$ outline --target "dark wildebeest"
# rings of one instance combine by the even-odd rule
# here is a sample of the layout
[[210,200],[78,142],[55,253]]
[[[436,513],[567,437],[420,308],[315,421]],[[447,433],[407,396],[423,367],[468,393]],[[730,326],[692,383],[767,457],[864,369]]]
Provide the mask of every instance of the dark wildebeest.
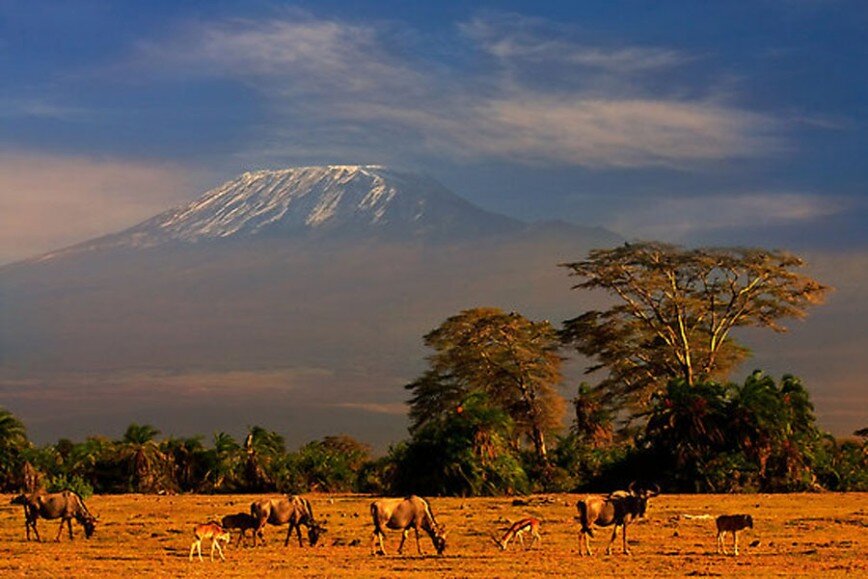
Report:
[[649,499],[659,494],[660,490],[655,484],[652,489],[637,489],[635,483],[631,483],[628,491],[616,491],[606,496],[590,496],[577,502],[581,527],[579,539],[579,549],[580,555],[585,555],[582,550],[583,544],[588,555],[592,555],[589,543],[588,537],[593,535],[592,526],[596,525],[601,527],[614,526],[612,535],[606,551],[610,556],[612,545],[616,539],[618,526],[622,526],[622,545],[624,554],[630,554],[627,544],[626,533],[627,525],[635,519],[644,517]]
[[[402,554],[404,544],[410,529],[414,529],[418,554],[422,554],[419,536],[420,528],[428,533],[438,554],[442,554],[446,546],[445,526],[437,524],[427,500],[414,495],[404,499],[396,498],[388,498],[375,501],[371,504],[371,511],[374,527],[374,531],[372,535],[372,554],[385,555],[383,540],[385,535],[384,528],[399,530],[403,532],[401,541],[397,553]],[[379,551],[375,550],[375,545],[379,539]]]
[[41,541],[37,528],[37,522],[38,518],[49,520],[60,518],[61,522],[55,541],[59,541],[64,523],[67,524],[70,540],[74,539],[71,522],[73,518],[83,526],[86,538],[90,538],[94,534],[96,518],[88,510],[81,496],[73,491],[67,490],[52,494],[42,490],[28,495],[20,495],[12,499],[12,504],[18,504],[23,506],[25,515],[26,537],[30,541],[30,529],[34,532],[37,541]]
[[264,545],[263,529],[266,524],[277,525],[289,524],[284,546],[288,545],[291,533],[295,528],[300,546],[303,546],[301,534],[301,525],[306,526],[310,545],[315,546],[320,536],[326,532],[326,528],[315,520],[311,505],[307,499],[297,496],[292,496],[287,499],[264,499],[251,504],[251,516],[258,522],[254,534],[254,547],[257,535]]
[[726,531],[733,533],[734,547],[734,555],[738,556],[738,531],[748,528],[753,528],[753,520],[751,515],[739,514],[733,515],[722,515],[716,518],[718,553],[727,554],[725,549],[724,540]]
[[253,536],[254,546],[256,540],[255,535],[258,525],[258,520],[248,513],[241,513],[224,516],[221,521],[221,526],[227,530],[239,530],[238,540],[236,542],[236,548],[239,546],[247,531],[249,530],[253,531]]

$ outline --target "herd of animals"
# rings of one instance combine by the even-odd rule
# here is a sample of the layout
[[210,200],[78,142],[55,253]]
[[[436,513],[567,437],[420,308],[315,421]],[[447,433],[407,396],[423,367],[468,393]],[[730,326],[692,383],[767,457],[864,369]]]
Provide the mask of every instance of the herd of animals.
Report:
[[[237,547],[249,532],[254,546],[265,541],[263,530],[268,525],[288,525],[284,546],[288,545],[294,530],[300,546],[304,546],[300,527],[305,526],[309,545],[315,546],[326,530],[325,526],[316,520],[310,501],[300,496],[290,496],[285,498],[257,500],[251,504],[250,511],[224,516],[220,522],[212,521],[195,526],[189,556],[191,562],[195,553],[202,561],[202,541],[211,540],[211,561],[215,551],[225,560],[220,543],[229,544],[232,531],[238,531]],[[616,491],[606,495],[592,495],[579,500],[576,504],[580,526],[579,539],[579,555],[592,555],[588,538],[593,536],[593,527],[614,527],[606,552],[610,555],[620,526],[622,530],[622,552],[629,555],[626,536],[628,524],[645,515],[649,500],[660,493],[659,487],[639,488],[633,483],[625,490]],[[398,551],[401,555],[410,530],[415,532],[417,552],[421,555],[420,530],[429,536],[439,556],[446,548],[446,528],[437,522],[427,500],[414,495],[404,498],[382,498],[371,503],[370,510],[373,526],[371,541],[372,554],[385,555],[384,541],[386,529],[403,531]],[[65,523],[68,529],[69,539],[73,540],[72,519],[76,520],[83,528],[87,539],[95,532],[97,518],[91,514],[80,495],[70,490],[52,493],[41,490],[34,493],[16,496],[10,503],[23,506],[27,541],[34,534],[37,541],[41,541],[37,528],[38,519],[61,520],[55,540],[59,542]],[[754,527],[751,515],[720,515],[716,520],[718,551],[727,554],[724,539],[727,532],[733,535],[733,553],[738,556],[738,531]],[[501,537],[491,536],[501,550],[506,550],[510,541],[516,539],[523,546],[526,532],[532,539],[528,549],[541,540],[539,518],[528,517],[515,522]]]

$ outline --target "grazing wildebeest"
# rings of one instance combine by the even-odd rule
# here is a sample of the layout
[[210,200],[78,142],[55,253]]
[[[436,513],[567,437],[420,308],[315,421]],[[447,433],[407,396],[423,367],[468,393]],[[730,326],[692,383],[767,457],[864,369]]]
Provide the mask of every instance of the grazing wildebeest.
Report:
[[624,554],[630,554],[627,544],[626,533],[627,525],[635,519],[644,517],[649,499],[659,494],[660,490],[655,484],[651,489],[637,489],[635,483],[631,483],[628,491],[617,491],[605,496],[590,496],[577,502],[581,527],[579,541],[579,549],[580,555],[585,555],[582,550],[583,544],[588,555],[592,555],[589,543],[588,537],[593,536],[592,525],[603,527],[614,525],[613,532],[607,548],[607,555],[611,554],[612,545],[616,538],[618,526],[622,526],[622,545]]
[[[379,499],[371,504],[371,511],[374,527],[374,531],[372,535],[372,554],[385,555],[383,540],[385,535],[384,528],[402,531],[402,537],[397,553],[402,554],[404,544],[410,529],[414,529],[418,554],[422,554],[419,536],[419,529],[425,530],[430,537],[438,554],[442,554],[446,546],[446,539],[445,526],[437,524],[427,500],[414,495],[404,499],[398,498]],[[379,551],[375,550],[375,546],[379,539]]]
[[523,534],[529,531],[533,539],[527,549],[532,548],[537,541],[541,541],[541,537],[539,533],[540,520],[533,517],[528,517],[518,521],[512,525],[500,539],[493,535],[492,537],[501,550],[506,550],[508,543],[513,539],[517,537],[523,548],[524,544]]
[[231,539],[230,533],[219,524],[214,521],[207,523],[194,526],[194,535],[195,539],[191,546],[188,560],[192,561],[194,551],[198,551],[199,560],[202,561],[201,548],[201,544],[204,539],[211,539],[212,543],[210,558],[213,562],[215,547],[219,554],[221,559],[225,561],[225,557],[218,541],[222,541],[228,544]]
[[308,530],[308,538],[311,546],[315,546],[320,536],[326,532],[326,528],[315,520],[311,505],[307,499],[297,496],[292,496],[287,499],[264,499],[251,504],[251,516],[258,522],[254,534],[254,547],[257,535],[265,545],[263,530],[266,524],[277,525],[289,524],[284,546],[288,545],[291,533],[295,528],[299,544],[302,547],[301,526],[306,526]]
[[224,516],[221,520],[221,526],[226,530],[239,530],[238,540],[236,542],[236,548],[239,546],[247,531],[249,530],[253,531],[252,536],[254,544],[256,540],[255,535],[258,525],[258,520],[248,513],[241,512],[236,514]]
[[733,533],[734,549],[734,555],[738,556],[738,531],[748,528],[753,528],[753,520],[751,515],[739,514],[733,515],[722,515],[716,518],[718,553],[727,554],[725,548],[724,541],[726,531]]
[[86,538],[90,538],[94,534],[96,518],[88,510],[81,496],[73,491],[67,490],[55,493],[47,493],[44,489],[28,495],[22,494],[12,499],[12,504],[22,505],[24,509],[26,532],[26,539],[30,541],[30,529],[34,532],[37,541],[41,541],[37,528],[37,522],[38,518],[49,520],[60,518],[61,522],[55,540],[59,542],[64,523],[67,524],[70,540],[74,539],[71,522],[73,518],[83,526]]

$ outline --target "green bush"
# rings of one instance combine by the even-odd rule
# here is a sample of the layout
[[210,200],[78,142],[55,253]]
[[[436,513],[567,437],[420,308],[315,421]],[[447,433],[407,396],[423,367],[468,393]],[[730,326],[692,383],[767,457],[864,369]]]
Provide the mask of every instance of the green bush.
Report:
[[51,477],[46,485],[46,489],[50,492],[57,492],[65,490],[69,490],[77,493],[84,499],[91,497],[94,491],[93,487],[83,478],[75,475],[70,477],[62,474]]

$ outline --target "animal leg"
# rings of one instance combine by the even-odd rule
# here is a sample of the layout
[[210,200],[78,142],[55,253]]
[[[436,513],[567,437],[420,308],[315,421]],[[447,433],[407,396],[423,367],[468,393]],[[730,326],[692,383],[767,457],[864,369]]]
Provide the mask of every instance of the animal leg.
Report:
[[55,542],[59,542],[61,534],[62,534],[64,521],[65,520],[61,519],[59,528],[57,534],[55,538]]
[[611,552],[612,546],[615,541],[617,537],[617,533],[618,525],[615,525],[609,542],[607,546],[606,554],[611,556]]
[[734,555],[737,556],[738,554],[738,538],[737,531],[733,531],[734,543]]
[[265,523],[257,527],[254,532],[254,542],[253,546],[255,547],[257,543],[256,542],[256,537],[258,536],[262,546],[265,546],[266,542],[264,538],[264,531]]
[[726,554],[724,542],[724,537],[725,531],[719,531],[717,535],[717,554],[721,553]]
[[398,550],[398,554],[401,555],[403,554],[403,548],[407,537],[409,532],[409,529],[404,529],[402,532],[402,537]]
[[625,523],[622,527],[622,541],[623,553],[629,555],[630,553],[627,543],[626,530],[627,526]]
[[[375,530],[372,536],[372,555],[386,555],[384,544],[384,533],[379,530]],[[379,550],[375,550],[375,546],[377,543],[379,547]]]
[[[288,544],[293,530],[294,525],[291,521],[288,526],[287,533],[284,544],[285,548]],[[300,539],[300,531],[299,533],[299,541]]]
[[295,525],[298,542],[300,547],[303,547],[303,543],[301,531],[301,526],[302,525],[298,524],[296,526]]
[[73,533],[72,528],[71,519],[67,519],[67,523],[69,535],[69,539],[72,540],[73,540]]
[[198,553],[199,560],[202,561],[201,548],[201,539],[197,538],[191,546],[190,557],[191,562],[194,550]]
[[418,527],[417,527],[413,530],[415,530],[415,540],[416,538],[417,551],[420,556],[423,554],[421,548],[419,533]]
[[516,535],[522,548],[525,548],[524,537],[523,539],[523,534],[524,533],[520,532],[516,534]]
[[532,536],[532,540],[529,548],[533,548],[533,546],[539,541],[541,544],[541,536],[538,532],[534,531]]
[[225,557],[222,549],[219,544],[219,542],[217,539],[213,539],[212,542],[212,561],[213,559],[213,551],[216,546],[216,548],[221,558],[221,560],[225,561]]

